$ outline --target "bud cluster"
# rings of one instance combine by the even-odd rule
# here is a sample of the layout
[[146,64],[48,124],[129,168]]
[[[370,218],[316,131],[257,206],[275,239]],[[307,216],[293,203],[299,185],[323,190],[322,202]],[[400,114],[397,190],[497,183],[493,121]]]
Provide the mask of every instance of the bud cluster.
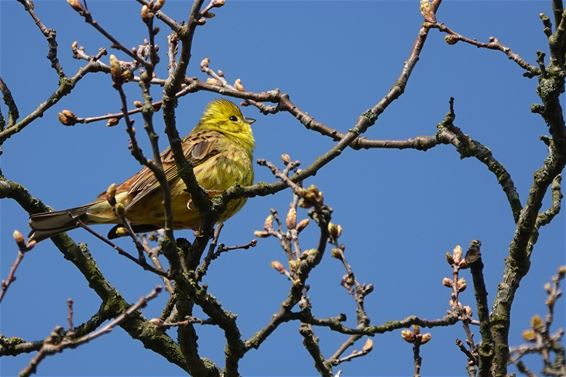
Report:
[[165,4],[165,0],[157,0],[153,1],[151,0],[146,4],[144,4],[141,8],[140,15],[143,21],[147,23],[148,22],[152,20],[156,12],[157,13]]
[[463,256],[463,251],[461,246],[460,245],[456,245],[453,250],[452,253],[448,252],[446,254],[446,259],[449,265],[453,267],[457,267],[458,269],[463,268],[467,268],[468,264],[467,260]]
[[303,190],[301,197],[299,201],[299,206],[303,208],[320,207],[323,203],[323,194],[315,185],[311,185],[306,189]]
[[419,325],[413,325],[412,330],[408,329],[401,330],[401,336],[406,342],[420,345],[428,343],[432,338],[431,333],[423,333],[421,334]]
[[446,287],[455,289],[458,293],[462,292],[467,288],[467,284],[466,279],[462,277],[457,280],[455,282],[451,279],[447,277],[446,277],[442,279],[442,284]]
[[110,70],[112,79],[115,85],[120,85],[125,82],[127,82],[133,79],[133,73],[130,69],[125,67],[122,63],[115,55],[111,54],[109,58],[110,66]]
[[538,315],[534,315],[531,319],[531,327],[523,331],[522,336],[526,341],[531,342],[536,342],[540,338],[541,338],[546,329],[546,325],[542,318]]
[[330,241],[331,243],[336,244],[338,243],[338,238],[341,236],[343,229],[341,225],[333,223],[329,223],[328,226],[329,235]]

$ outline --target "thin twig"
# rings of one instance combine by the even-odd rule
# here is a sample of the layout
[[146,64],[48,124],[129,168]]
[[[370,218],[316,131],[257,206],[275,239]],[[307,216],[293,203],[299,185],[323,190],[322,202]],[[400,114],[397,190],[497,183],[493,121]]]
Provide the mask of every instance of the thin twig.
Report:
[[27,377],[36,372],[39,363],[48,356],[61,352],[65,349],[70,348],[75,348],[81,345],[89,342],[103,335],[112,331],[115,327],[119,325],[131,315],[138,310],[146,306],[148,302],[157,296],[161,291],[163,287],[157,286],[147,295],[141,298],[120,315],[100,329],[87,334],[77,339],[65,338],[60,342],[54,344],[54,340],[50,335],[44,342],[42,347],[29,363],[19,374],[20,377]]
[[8,275],[6,279],[2,280],[0,290],[0,303],[1,303],[11,285],[16,279],[15,273],[23,260],[26,253],[33,249],[35,245],[35,241],[31,241],[30,243],[26,243],[22,235],[19,231],[15,231],[13,235],[18,248],[18,252],[15,260],[11,266]]
[[538,68],[528,63],[516,53],[514,52],[508,47],[504,45],[495,37],[490,37],[488,43],[480,42],[462,35],[456,32],[444,24],[435,22],[431,24],[431,27],[437,29],[442,32],[447,33],[445,39],[448,44],[454,44],[460,41],[469,44],[478,48],[482,48],[501,51],[511,60],[527,71],[524,73],[529,77],[533,77],[541,74],[541,70]]
[[145,259],[140,259],[135,257],[130,254],[125,250],[97,232],[90,227],[79,219],[75,218],[77,225],[84,229],[93,235],[97,238],[105,243],[115,250],[121,255],[132,261],[140,266],[145,270],[147,270],[165,278],[170,278],[170,276],[164,271],[149,265]]
[[[0,76],[0,91],[2,94],[4,102],[8,109],[8,117],[6,127],[12,127],[17,121],[19,117],[19,112],[16,104],[10,91],[8,87]],[[4,129],[0,129],[1,132]]]
[[58,49],[58,45],[56,39],[56,31],[53,29],[47,28],[36,14],[34,8],[32,0],[18,0],[24,7],[35,23],[38,28],[46,39],[49,46],[49,49],[47,57],[51,63],[51,67],[57,72],[58,76],[62,79],[66,77],[66,76],[57,56]]

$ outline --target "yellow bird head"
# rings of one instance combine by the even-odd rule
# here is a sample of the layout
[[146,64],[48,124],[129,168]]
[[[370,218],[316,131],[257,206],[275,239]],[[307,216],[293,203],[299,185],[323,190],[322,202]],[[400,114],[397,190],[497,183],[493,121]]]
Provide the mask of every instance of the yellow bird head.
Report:
[[211,130],[219,132],[231,139],[246,146],[251,153],[255,143],[251,127],[251,124],[256,120],[244,117],[239,107],[230,101],[223,99],[217,99],[209,103],[206,108],[199,123],[194,131]]

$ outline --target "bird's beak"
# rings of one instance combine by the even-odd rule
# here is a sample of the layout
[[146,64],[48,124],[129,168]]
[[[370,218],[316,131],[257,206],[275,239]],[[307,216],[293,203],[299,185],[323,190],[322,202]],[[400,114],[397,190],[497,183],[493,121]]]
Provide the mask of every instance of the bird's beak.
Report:
[[245,120],[248,124],[252,125],[256,120],[257,119],[251,118],[246,117]]

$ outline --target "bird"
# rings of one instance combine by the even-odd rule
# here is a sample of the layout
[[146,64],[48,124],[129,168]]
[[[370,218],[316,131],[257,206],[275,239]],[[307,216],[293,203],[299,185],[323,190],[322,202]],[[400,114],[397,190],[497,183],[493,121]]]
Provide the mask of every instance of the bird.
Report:
[[[255,119],[245,117],[238,106],[226,99],[217,99],[208,103],[200,120],[188,135],[181,140],[184,157],[193,165],[195,177],[200,186],[211,196],[219,195],[230,187],[237,185],[247,186],[253,183],[254,176],[252,159],[255,142],[251,126]],[[106,190],[96,197],[94,201],[85,205],[60,211],[37,213],[30,216],[30,239],[38,242],[64,232],[77,228],[83,224],[118,224],[108,232],[108,238],[112,239],[124,235],[124,228],[116,209],[120,207],[135,233],[147,232],[163,228],[165,216],[160,185],[154,173],[145,165],[140,171],[122,183],[112,187],[112,198],[110,201]],[[183,181],[178,175],[176,166],[171,149],[167,148],[160,156],[171,194],[173,228],[198,230],[202,222],[202,218]],[[219,217],[218,222],[225,221],[239,211],[246,202],[246,198],[238,198],[228,202],[226,209]],[[110,203],[115,200],[114,206]]]

